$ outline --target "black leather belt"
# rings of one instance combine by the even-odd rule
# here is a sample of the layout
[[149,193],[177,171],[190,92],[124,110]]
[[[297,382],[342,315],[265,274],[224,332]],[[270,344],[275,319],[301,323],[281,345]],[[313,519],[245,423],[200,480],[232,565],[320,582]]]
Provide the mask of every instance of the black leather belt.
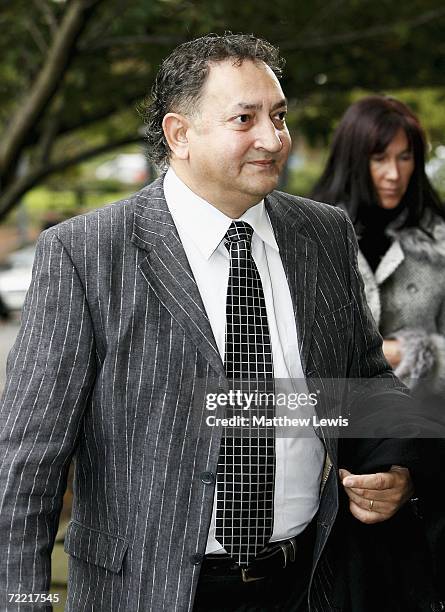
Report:
[[252,582],[266,578],[281,571],[291,564],[300,560],[306,564],[311,562],[313,543],[313,529],[311,525],[300,534],[290,539],[270,543],[258,554],[247,568],[242,568],[227,554],[206,554],[200,573],[208,576],[226,576],[239,577],[244,582]]

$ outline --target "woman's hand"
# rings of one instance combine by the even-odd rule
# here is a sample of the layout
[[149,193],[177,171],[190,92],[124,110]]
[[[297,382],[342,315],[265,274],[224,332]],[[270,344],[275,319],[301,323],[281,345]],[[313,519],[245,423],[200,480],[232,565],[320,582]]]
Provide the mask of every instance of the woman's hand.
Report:
[[393,339],[385,339],[383,342],[383,350],[385,357],[392,368],[395,369],[400,363],[402,357],[401,344],[399,340]]

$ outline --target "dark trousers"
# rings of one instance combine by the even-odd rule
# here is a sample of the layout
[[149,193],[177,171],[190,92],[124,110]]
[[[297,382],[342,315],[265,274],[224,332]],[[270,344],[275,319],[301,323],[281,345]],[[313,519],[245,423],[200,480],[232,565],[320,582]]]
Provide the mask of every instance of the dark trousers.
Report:
[[285,568],[263,579],[252,582],[244,583],[239,576],[216,576],[206,572],[206,564],[204,563],[198,583],[193,612],[307,612],[307,596],[310,573],[312,562],[311,555],[304,555],[304,559],[299,559]]

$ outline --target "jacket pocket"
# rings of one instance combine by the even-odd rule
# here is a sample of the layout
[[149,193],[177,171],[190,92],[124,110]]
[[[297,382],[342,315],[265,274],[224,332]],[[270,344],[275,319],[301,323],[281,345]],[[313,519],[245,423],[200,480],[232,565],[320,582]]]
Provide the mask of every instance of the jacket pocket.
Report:
[[119,573],[122,568],[123,560],[128,547],[128,541],[121,537],[109,534],[109,533],[90,528],[73,520],[69,524],[65,538],[64,549],[66,553],[74,557],[106,569],[115,573]]
[[321,313],[322,319],[325,324],[328,328],[333,328],[337,331],[343,329],[351,324],[352,318],[352,308],[353,302],[351,301],[345,305],[333,311],[326,313]]

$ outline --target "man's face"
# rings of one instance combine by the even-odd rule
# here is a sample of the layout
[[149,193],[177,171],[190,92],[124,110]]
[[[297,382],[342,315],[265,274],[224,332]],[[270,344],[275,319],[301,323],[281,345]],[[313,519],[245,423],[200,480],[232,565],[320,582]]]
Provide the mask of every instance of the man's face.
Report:
[[181,177],[192,190],[218,208],[226,213],[235,207],[242,212],[259,201],[276,187],[289,153],[291,141],[285,122],[286,101],[278,80],[270,68],[262,62],[245,61],[240,65],[233,65],[233,59],[212,64],[195,115],[189,117],[190,124],[187,131],[188,149],[188,159]]

